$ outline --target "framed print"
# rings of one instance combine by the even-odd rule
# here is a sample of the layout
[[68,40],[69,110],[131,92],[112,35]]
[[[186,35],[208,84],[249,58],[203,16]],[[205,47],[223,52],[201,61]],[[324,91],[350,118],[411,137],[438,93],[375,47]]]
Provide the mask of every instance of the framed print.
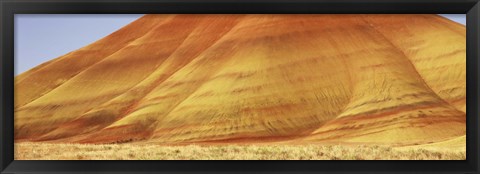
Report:
[[41,0],[37,1],[1,1],[2,52],[2,101],[1,168],[3,173],[36,172],[40,173],[191,172],[281,172],[304,173],[308,172],[383,173],[478,173],[478,31],[478,1],[268,1],[243,2],[237,1],[73,1]]

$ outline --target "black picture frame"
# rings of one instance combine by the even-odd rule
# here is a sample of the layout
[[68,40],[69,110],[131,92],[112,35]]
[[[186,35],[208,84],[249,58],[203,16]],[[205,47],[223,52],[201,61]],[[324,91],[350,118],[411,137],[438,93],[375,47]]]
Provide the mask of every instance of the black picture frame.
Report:
[[[1,0],[0,4],[1,20],[0,18],[1,34],[0,51],[1,55],[0,126],[1,130],[0,141],[0,173],[151,173],[241,173],[245,172],[258,173],[383,173],[455,173],[470,174],[479,173],[479,121],[478,117],[479,91],[478,85],[479,69],[479,37],[480,4],[478,0]],[[152,13],[163,14],[167,13],[184,14],[204,13],[217,14],[288,14],[294,13],[305,14],[323,13],[352,14],[380,14],[385,13],[402,14],[406,13],[419,14],[439,14],[460,13],[467,14],[467,146],[467,160],[461,161],[445,161],[423,160],[399,161],[395,160],[385,161],[276,161],[109,161],[14,161],[14,142],[13,125],[14,109],[13,105],[14,89],[14,14],[105,14],[141,14]]]

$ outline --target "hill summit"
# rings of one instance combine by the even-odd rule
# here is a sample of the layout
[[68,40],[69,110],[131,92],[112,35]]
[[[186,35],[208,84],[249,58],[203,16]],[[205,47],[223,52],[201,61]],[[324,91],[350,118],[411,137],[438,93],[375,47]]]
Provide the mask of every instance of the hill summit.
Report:
[[40,65],[15,77],[15,138],[16,142],[27,141],[84,143],[111,143],[134,142],[159,143],[210,143],[235,142],[239,143],[300,142],[391,143],[417,144],[437,142],[465,135],[466,125],[466,40],[465,27],[437,15],[146,15],[102,39],[82,48]]

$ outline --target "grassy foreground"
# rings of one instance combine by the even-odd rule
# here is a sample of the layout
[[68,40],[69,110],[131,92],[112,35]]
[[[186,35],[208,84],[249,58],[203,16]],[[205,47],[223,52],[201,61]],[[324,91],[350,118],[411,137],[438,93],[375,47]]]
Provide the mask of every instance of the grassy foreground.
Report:
[[248,145],[202,146],[198,145],[176,146],[124,144],[114,145],[94,145],[72,144],[21,143],[15,144],[15,159],[18,160],[466,160],[466,155],[465,151],[450,152],[446,151],[436,151],[424,149],[416,149],[402,150],[394,148],[374,145],[370,146],[365,145],[355,146],[328,145]]

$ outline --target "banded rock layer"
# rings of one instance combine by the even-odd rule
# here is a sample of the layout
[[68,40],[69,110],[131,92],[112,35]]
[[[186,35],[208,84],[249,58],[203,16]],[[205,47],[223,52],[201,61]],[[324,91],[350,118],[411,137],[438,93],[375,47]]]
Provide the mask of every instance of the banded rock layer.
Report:
[[94,43],[36,67],[15,78],[15,141],[38,141],[84,143],[146,142],[153,143],[229,142],[320,142],[325,141],[379,143],[423,143],[436,142],[465,135],[466,65],[465,27],[436,15],[147,15]]

